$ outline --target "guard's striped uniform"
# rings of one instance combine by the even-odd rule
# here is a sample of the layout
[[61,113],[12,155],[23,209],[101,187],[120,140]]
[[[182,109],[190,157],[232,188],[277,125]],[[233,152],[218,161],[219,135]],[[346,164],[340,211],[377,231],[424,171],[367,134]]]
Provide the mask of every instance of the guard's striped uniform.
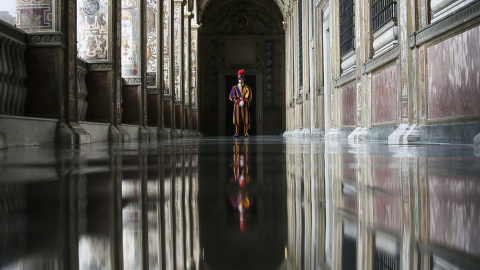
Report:
[[[251,123],[251,119],[250,114],[249,105],[252,99],[252,92],[251,88],[247,85],[243,86],[239,84],[234,86],[233,86],[230,94],[229,99],[234,102],[233,119],[233,124],[236,125],[243,123],[247,125]],[[241,106],[235,101],[245,99],[245,106]]]

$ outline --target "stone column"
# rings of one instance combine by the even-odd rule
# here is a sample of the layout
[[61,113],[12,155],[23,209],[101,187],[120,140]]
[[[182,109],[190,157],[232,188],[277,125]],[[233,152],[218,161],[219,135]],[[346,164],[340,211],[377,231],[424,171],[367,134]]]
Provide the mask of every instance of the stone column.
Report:
[[122,37],[122,0],[112,0],[112,10],[111,8],[112,16],[112,45],[111,45],[113,65],[112,66],[112,70],[108,73],[109,79],[109,99],[111,106],[109,112],[109,116],[111,125],[110,127],[109,142],[123,142],[132,140],[129,134],[122,126],[122,115],[123,111],[122,106],[122,72],[121,51],[122,47],[121,43]]
[[191,59],[190,55],[191,49],[191,22],[193,15],[187,10],[184,15],[184,77],[183,75],[184,82],[184,101],[185,106],[184,113],[184,120],[185,130],[192,131],[191,124],[191,103],[192,105],[191,98]]
[[199,49],[198,34],[200,26],[195,22],[191,26],[191,47],[189,51],[191,56],[191,105],[192,109],[191,110],[191,128],[194,133],[197,134],[199,125],[198,120],[198,66],[199,68],[198,57]]
[[147,71],[148,73],[147,64],[147,57],[148,43],[149,39],[147,33],[147,0],[140,0],[140,7],[139,11],[140,15],[139,21],[140,23],[140,45],[141,51],[140,56],[141,66],[140,71],[141,81],[141,85],[139,89],[139,116],[140,134],[139,139],[142,141],[149,141],[154,139],[155,135],[148,126],[147,95]]
[[163,46],[163,88],[164,86],[163,95],[163,127],[168,135],[168,137],[171,137],[172,127],[173,129],[174,115],[173,98],[172,98],[174,89],[173,84],[174,80],[173,79],[173,40],[172,36],[173,30],[172,24],[173,18],[172,14],[173,6],[173,0],[163,0],[163,25],[162,29],[163,35],[162,34]]
[[59,3],[62,8],[59,9],[62,14],[60,14],[61,19],[60,26],[60,31],[65,37],[65,47],[61,49],[60,56],[57,61],[62,61],[58,64],[63,67],[63,72],[59,73],[56,78],[60,85],[58,94],[59,96],[59,122],[57,126],[55,142],[58,144],[72,145],[90,143],[90,136],[78,123],[77,96],[77,41],[76,0],[64,0]]

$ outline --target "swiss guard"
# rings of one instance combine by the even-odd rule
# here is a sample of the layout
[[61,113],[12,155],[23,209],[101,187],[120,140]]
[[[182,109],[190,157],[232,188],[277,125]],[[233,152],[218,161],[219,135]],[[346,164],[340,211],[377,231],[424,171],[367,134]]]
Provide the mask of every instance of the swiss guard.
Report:
[[234,137],[238,137],[239,132],[240,128],[240,124],[243,123],[244,127],[244,133],[245,137],[249,137],[248,131],[251,121],[249,106],[252,99],[253,94],[249,85],[245,85],[245,80],[244,75],[245,71],[243,69],[238,71],[238,84],[233,86],[230,94],[229,99],[234,102],[233,117],[233,123],[235,126],[235,133]]

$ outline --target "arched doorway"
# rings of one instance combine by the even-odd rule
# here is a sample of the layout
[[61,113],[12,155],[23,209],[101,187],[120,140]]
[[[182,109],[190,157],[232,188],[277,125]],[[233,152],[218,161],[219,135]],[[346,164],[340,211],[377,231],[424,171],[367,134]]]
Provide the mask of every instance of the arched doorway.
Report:
[[243,1],[235,0],[226,1],[222,0],[212,0],[200,17],[202,25],[199,35],[199,64],[201,68],[199,94],[199,109],[200,131],[205,135],[233,135],[232,115],[231,106],[227,101],[231,88],[236,82],[235,78],[239,69],[244,69],[248,80],[247,84],[251,86],[254,93],[253,109],[251,135],[282,134],[285,130],[285,78],[285,38],[282,13],[274,1],[247,0]]

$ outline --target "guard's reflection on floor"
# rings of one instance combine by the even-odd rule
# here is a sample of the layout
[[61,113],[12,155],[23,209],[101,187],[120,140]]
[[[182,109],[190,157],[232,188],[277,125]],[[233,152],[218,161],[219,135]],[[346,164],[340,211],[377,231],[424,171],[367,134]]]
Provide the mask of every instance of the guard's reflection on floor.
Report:
[[480,158],[475,156],[479,150],[469,146],[391,146],[380,144],[350,145],[311,139],[286,139],[279,137],[251,137],[238,139],[223,138],[185,139],[162,143],[121,145],[100,145],[74,150],[45,147],[13,148],[1,152],[0,177],[0,269],[299,269],[480,269]]

